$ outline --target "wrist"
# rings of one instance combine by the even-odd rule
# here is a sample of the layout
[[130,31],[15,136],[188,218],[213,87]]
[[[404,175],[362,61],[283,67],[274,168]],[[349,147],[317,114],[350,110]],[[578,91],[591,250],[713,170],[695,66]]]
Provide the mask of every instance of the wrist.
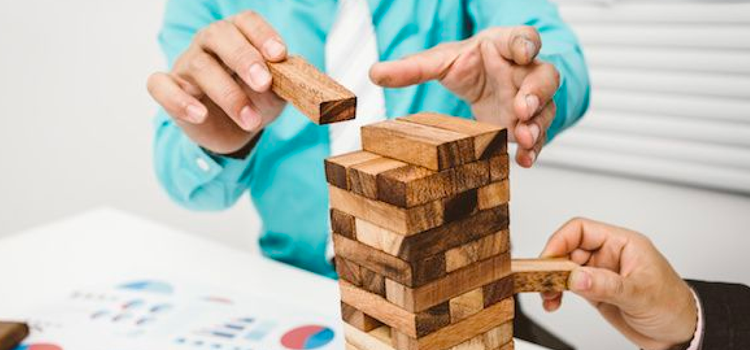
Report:
[[204,147],[201,147],[206,153],[213,157],[225,157],[235,159],[245,159],[255,147],[263,132],[263,129],[262,129],[257,133],[243,146],[237,150],[232,152],[225,153],[215,152],[211,150]]

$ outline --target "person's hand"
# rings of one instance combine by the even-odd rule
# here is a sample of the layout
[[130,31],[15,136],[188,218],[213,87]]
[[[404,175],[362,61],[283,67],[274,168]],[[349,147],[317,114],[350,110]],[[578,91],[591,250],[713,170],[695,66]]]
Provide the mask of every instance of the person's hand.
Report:
[[553,97],[560,85],[560,74],[554,66],[536,59],[542,44],[538,32],[532,27],[489,28],[466,40],[442,44],[423,52],[394,61],[375,64],[370,71],[370,77],[377,84],[387,87],[401,87],[436,80],[469,104],[476,120],[508,127],[510,139],[519,145],[516,160],[522,167],[532,167],[546,141],[546,134],[556,114],[556,108]]
[[270,90],[272,78],[265,61],[277,62],[286,58],[287,49],[280,36],[267,22],[256,13],[247,11],[225,20],[215,22],[199,32],[188,49],[177,59],[170,73],[154,73],[148,80],[148,90],[153,97],[178,124],[191,139],[208,150],[222,154],[234,153],[248,144],[263,127],[278,117],[285,103]]
[[[582,266],[572,272],[568,282],[569,289],[589,301],[602,315],[611,324],[631,341],[643,349],[666,349],[689,342],[695,332],[697,323],[697,311],[696,302],[690,288],[680,277],[665,258],[654,246],[648,238],[636,232],[586,219],[574,219],[563,226],[550,238],[541,257],[567,257]],[[562,301],[562,293],[546,293],[542,295],[545,310],[550,311],[558,310]]]

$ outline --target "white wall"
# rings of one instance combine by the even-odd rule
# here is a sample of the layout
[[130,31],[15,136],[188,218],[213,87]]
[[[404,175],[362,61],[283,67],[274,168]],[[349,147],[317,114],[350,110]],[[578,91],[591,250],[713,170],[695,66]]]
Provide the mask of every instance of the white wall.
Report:
[[[159,188],[152,174],[150,146],[152,133],[151,122],[155,109],[143,87],[148,73],[161,67],[162,59],[155,42],[163,1],[26,0],[18,1],[4,0],[0,17],[0,237],[31,226],[61,218],[97,205],[112,205],[197,234],[207,235],[225,243],[255,250],[255,233],[259,224],[246,199],[229,212],[202,214],[185,211],[172,204]],[[515,256],[536,256],[551,232],[571,216],[582,215],[635,228],[649,234],[684,275],[698,278],[739,281],[750,284],[750,271],[739,266],[749,266],[744,247],[750,246],[750,197],[714,192],[546,167],[530,170],[514,169],[512,177],[512,226]],[[561,313],[544,315],[535,296],[524,296],[527,308],[543,322],[552,326],[582,349],[628,349],[632,348],[600,320],[589,307],[576,298],[569,297]]]

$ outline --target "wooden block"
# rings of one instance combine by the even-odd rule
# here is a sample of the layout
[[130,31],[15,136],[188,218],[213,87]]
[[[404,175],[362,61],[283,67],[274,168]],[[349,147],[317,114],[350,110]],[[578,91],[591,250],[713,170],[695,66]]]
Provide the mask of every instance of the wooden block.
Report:
[[503,324],[490,330],[483,335],[483,341],[486,349],[491,350],[501,349],[501,348],[509,343],[513,343],[513,322],[507,322]]
[[565,259],[514,259],[512,262],[512,270],[514,278],[514,293],[539,292],[555,292],[567,290],[567,282],[571,271],[579,266],[572,261]]
[[[411,287],[418,287],[445,275],[445,259],[443,255],[436,255],[417,261],[407,262],[396,257],[379,250],[374,249],[366,245],[334,233],[332,237],[337,260],[349,261],[368,269],[399,283]],[[360,285],[362,282],[361,273],[359,277]]]
[[356,218],[353,216],[345,213],[336,209],[331,209],[330,212],[331,228],[332,232],[335,232],[341,235],[351,239],[356,239],[356,234],[357,230],[356,223]]
[[436,171],[443,170],[474,161],[476,160],[473,141],[471,137],[459,133],[413,123],[389,120],[362,127],[362,145],[364,150],[411,164],[420,166]]
[[442,303],[467,292],[499,280],[510,275],[510,254],[507,252],[453,272],[443,277],[416,288],[411,288],[390,279],[386,278],[386,298],[392,303],[411,312],[419,312]]
[[381,275],[367,268],[361,267],[362,284],[362,288],[372,293],[385,297],[385,278]]
[[356,114],[356,98],[354,94],[299,56],[290,56],[285,61],[276,63],[267,62],[272,78],[272,91],[285,100],[289,102],[316,124],[327,124],[354,119]]
[[413,337],[397,329],[391,329],[392,340],[394,347],[399,350],[415,350],[428,349],[432,350],[449,349],[476,337],[481,336],[499,326],[512,320],[514,316],[514,303],[513,298],[509,298],[503,301],[481,311],[470,317],[444,327],[430,334],[419,338]]
[[436,228],[406,237],[401,244],[398,256],[407,261],[414,261],[446,251],[508,228],[509,221],[507,204],[494,208],[478,212],[472,216],[445,224]]
[[360,265],[346,259],[342,256],[337,256],[334,260],[335,264],[335,268],[338,275],[340,279],[345,280],[354,285],[361,287],[362,285],[362,271]]
[[328,183],[337,187],[348,190],[350,189],[349,174],[349,170],[352,166],[375,159],[381,158],[380,156],[370,153],[361,151],[357,151],[327,158],[324,162],[325,173]]
[[21,323],[7,322],[0,322],[0,350],[11,350],[16,348],[29,334],[29,327],[25,324]]
[[478,211],[478,194],[476,190],[465,191],[443,199],[443,219],[444,223],[456,221],[470,216]]
[[449,116],[441,114],[429,112],[424,112],[397,119],[423,125],[435,127],[451,131],[470,136],[473,138],[476,159],[484,159],[494,155],[503,154],[507,152],[507,130],[503,127],[480,122],[474,120]]
[[509,174],[509,156],[507,154],[491,157],[489,161],[490,181],[495,182],[504,180],[508,178]]
[[453,169],[453,173],[451,175],[451,179],[453,186],[453,193],[458,193],[477,188],[489,184],[490,180],[489,171],[489,161],[478,161],[476,162],[468,163]]
[[506,229],[481,238],[477,240],[449,250],[445,251],[446,263],[446,271],[451,272],[477,262],[499,254],[508,251],[509,247],[509,231]]
[[390,303],[385,299],[377,295],[361,289],[343,280],[339,282],[341,292],[341,298],[343,302],[359,310],[381,322],[410,336],[415,338],[422,337],[444,327],[450,323],[450,314],[447,302],[430,308],[417,313],[412,313],[402,309],[397,306]]
[[344,324],[344,334],[346,343],[359,350],[394,350],[394,349],[391,337],[391,331],[389,327],[383,327],[377,328],[369,332],[364,332],[347,324]]
[[483,295],[484,309],[514,295],[514,279],[512,274],[498,280],[490,283],[483,286]]
[[430,202],[423,205],[405,209],[357,195],[334,186],[329,186],[330,204],[334,208],[401,234],[408,235],[428,230],[443,224],[443,205],[441,201]]
[[478,208],[481,210],[486,209],[504,204],[510,202],[510,195],[509,180],[507,179],[502,181],[492,183],[477,190],[478,198]]
[[479,335],[461,343],[450,348],[450,350],[489,350],[485,346],[484,339],[483,335]]
[[452,182],[453,171],[447,171],[437,172],[418,166],[410,165],[404,167],[396,168],[379,174],[377,179],[378,199],[385,202],[401,207],[407,208],[419,205],[435,200],[449,196],[455,193]]
[[478,288],[474,290],[451,299],[449,303],[450,307],[451,322],[454,323],[473,315],[484,309],[484,305],[483,288]]
[[351,166],[349,173],[349,180],[351,187],[351,191],[368,198],[377,200],[379,196],[378,179],[379,174],[392,170],[396,170],[400,168],[411,167],[407,164],[390,158],[381,157]]
[[390,255],[399,256],[405,236],[396,233],[361,219],[356,219],[356,239],[360,242],[374,248],[385,252]]
[[343,321],[352,326],[365,332],[368,332],[383,325],[382,323],[351,306],[341,301],[341,312]]

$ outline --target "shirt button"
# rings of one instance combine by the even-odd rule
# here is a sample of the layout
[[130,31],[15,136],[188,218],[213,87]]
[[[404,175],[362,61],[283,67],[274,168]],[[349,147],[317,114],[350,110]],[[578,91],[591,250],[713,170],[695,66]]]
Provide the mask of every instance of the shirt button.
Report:
[[202,170],[205,172],[207,172],[210,170],[210,166],[208,162],[205,159],[201,158],[197,158],[196,161],[197,166]]

